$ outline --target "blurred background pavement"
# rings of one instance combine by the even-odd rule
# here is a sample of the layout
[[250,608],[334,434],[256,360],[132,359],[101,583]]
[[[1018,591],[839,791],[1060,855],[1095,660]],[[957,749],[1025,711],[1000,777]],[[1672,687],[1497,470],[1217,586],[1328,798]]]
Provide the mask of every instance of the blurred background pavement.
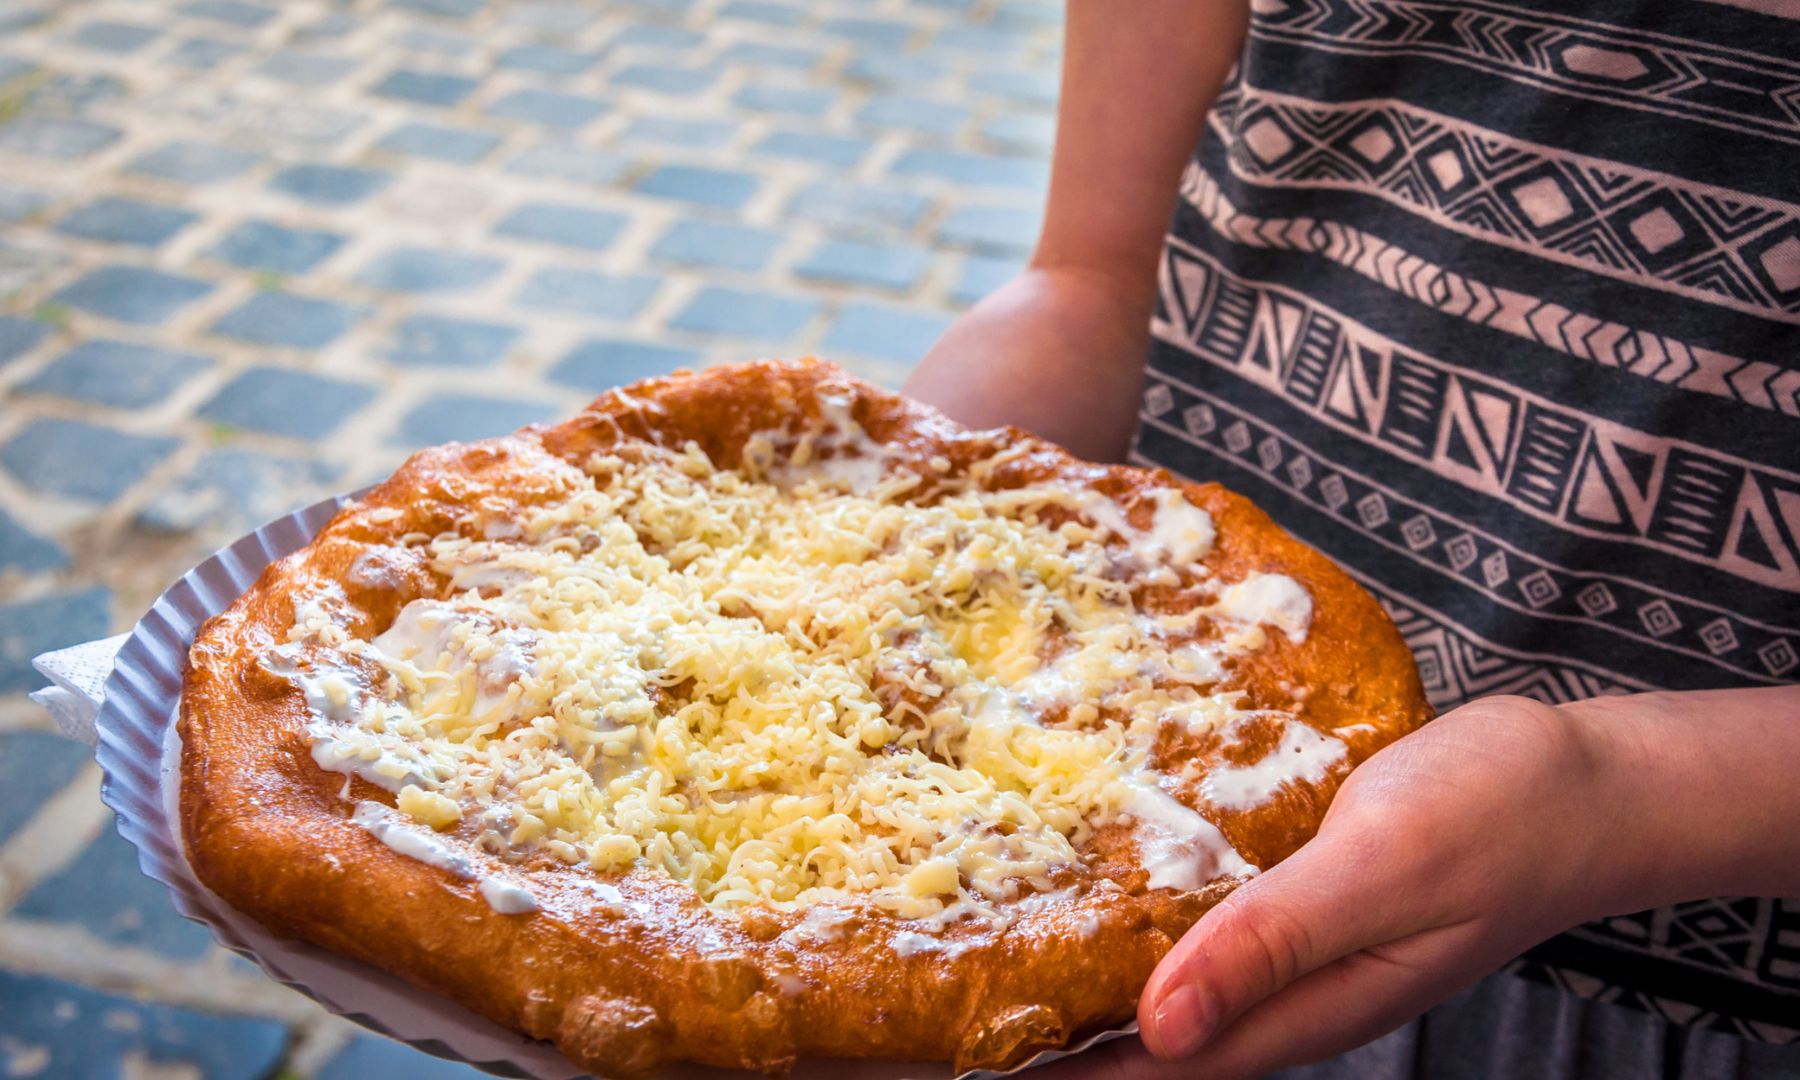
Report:
[[97,796],[98,768],[24,698],[36,652],[126,629],[169,582],[220,545],[271,516],[384,476],[412,448],[567,415],[604,388],[677,367],[813,351],[892,387],[953,316],[1011,274],[1027,252],[1043,202],[1061,13],[1054,0],[650,0],[508,4],[499,0],[97,0],[0,3],[0,1077],[426,1077],[476,1074],[360,1033],[217,948],[143,877]]

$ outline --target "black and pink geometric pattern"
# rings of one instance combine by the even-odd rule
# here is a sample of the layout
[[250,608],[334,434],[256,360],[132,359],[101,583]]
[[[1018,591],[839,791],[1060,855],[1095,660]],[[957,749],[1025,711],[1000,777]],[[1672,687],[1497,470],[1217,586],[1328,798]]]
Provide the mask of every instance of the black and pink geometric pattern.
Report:
[[1373,195],[1446,227],[1551,260],[1754,315],[1800,324],[1800,206],[1536,144],[1421,107],[1389,99],[1326,103],[1257,88],[1239,80],[1217,102],[1210,122],[1229,145],[1233,173],[1265,185],[1346,190]]
[[[1800,5],[1761,0],[1509,0],[1254,0],[1250,41],[1188,169],[1163,257],[1134,460],[1238,488],[1344,566],[1378,596],[1410,646],[1432,701],[1443,709],[1490,694],[1522,694],[1553,703],[1645,690],[1800,683],[1800,167]],[[1556,937],[1513,963],[1512,970],[1586,996],[1773,1043],[1800,1043],[1800,901],[1723,897],[1610,918]]]

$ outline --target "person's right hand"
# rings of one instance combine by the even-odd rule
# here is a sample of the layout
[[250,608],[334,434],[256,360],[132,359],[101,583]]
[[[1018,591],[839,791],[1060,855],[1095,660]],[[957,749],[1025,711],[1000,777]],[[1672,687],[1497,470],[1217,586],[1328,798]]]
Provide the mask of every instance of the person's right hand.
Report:
[[1466,704],[1397,741],[1356,768],[1340,787],[1316,835],[1291,856],[1238,888],[1187,931],[1151,976],[1138,1008],[1143,1041],[1122,1039],[1045,1069],[1042,1080],[1237,1080],[1343,1052],[1391,1030],[1554,933],[1593,918],[1712,895],[1789,896],[1800,893],[1800,841],[1791,825],[1800,809],[1792,774],[1800,755],[1800,686],[1601,697],[1554,707],[1519,697],[1493,697]]
[[1083,458],[1106,461],[1122,459],[1135,424],[1146,348],[1150,298],[1141,287],[1125,287],[1115,276],[1084,268],[1028,268],[956,321],[920,362],[903,391],[967,425],[981,429],[1010,423],[1056,442]]

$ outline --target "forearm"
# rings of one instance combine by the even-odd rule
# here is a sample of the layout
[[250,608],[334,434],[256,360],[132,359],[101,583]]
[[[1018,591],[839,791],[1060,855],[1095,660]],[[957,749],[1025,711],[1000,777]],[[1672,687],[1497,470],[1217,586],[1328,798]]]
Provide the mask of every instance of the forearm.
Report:
[[1015,424],[1062,444],[1082,456],[1105,461],[1122,456],[1134,427],[1160,248],[1181,174],[1213,99],[1242,41],[1246,18],[1245,0],[1134,0],[1129,4],[1074,0],[1069,4],[1058,126],[1045,219],[1038,243],[1024,273],[958,320],[923,360],[905,386],[906,392],[975,427]]
[[1596,753],[1607,756],[1609,829],[1631,853],[1616,883],[1616,895],[1597,898],[1608,914],[1716,895],[1800,896],[1800,686],[1650,694],[1594,699],[1564,708],[1599,738]]
[[1126,7],[1109,0],[1071,0],[1068,10],[1061,92],[1045,222],[1030,266],[1040,270],[1089,272],[1147,317],[1153,300],[1157,256],[1173,206],[1181,172],[1202,130],[1206,114],[1243,42],[1248,10],[1243,0],[1136,0]]

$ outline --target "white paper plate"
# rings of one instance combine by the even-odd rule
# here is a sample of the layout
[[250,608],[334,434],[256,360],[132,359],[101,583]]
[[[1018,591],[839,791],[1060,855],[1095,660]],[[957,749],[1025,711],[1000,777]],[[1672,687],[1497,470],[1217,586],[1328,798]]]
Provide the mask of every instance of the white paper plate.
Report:
[[[194,877],[179,841],[176,793],[179,771],[174,723],[187,651],[202,623],[234,602],[270,563],[304,546],[354,495],[334,497],[272,522],[228,546],[189,572],[155,602],[121,647],[96,721],[98,761],[104,774],[100,797],[117,815],[119,833],[137,849],[142,872],[165,885],[177,912],[208,927],[221,945],[257,963],[271,978],[312,998],[332,1012],[426,1052],[505,1076],[565,1080],[584,1074],[550,1045],[509,1031],[445,999],[412,987],[394,976],[311,945],[278,938],[219,900]],[[813,1060],[799,1063],[793,1080],[950,1080],[954,1073],[944,1064]],[[1090,1037],[1069,1050],[1042,1053],[1011,1072],[1046,1063],[1136,1031],[1136,1024]],[[665,1068],[658,1080],[721,1080],[758,1074],[689,1066]],[[983,1071],[963,1074],[964,1080],[1010,1074]]]

